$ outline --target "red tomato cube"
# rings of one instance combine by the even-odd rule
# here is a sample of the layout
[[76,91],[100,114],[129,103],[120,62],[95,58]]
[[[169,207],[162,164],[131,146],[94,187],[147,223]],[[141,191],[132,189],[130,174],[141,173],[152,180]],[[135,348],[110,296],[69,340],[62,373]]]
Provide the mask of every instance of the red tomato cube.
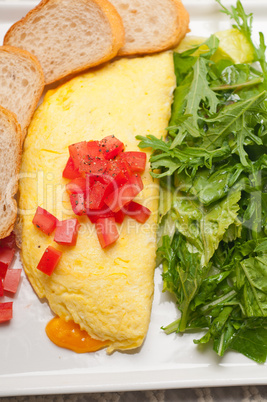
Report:
[[114,213],[114,217],[116,222],[120,224],[123,222],[125,214],[124,213],[122,210],[117,211],[119,212]]
[[0,303],[0,323],[8,321],[12,319],[13,313],[13,302],[6,302],[4,303]]
[[75,169],[79,169],[81,163],[87,160],[88,159],[88,155],[87,142],[85,141],[83,141],[78,143],[70,145],[69,148],[69,154],[73,161]]
[[89,186],[89,179],[87,179],[83,177],[79,177],[74,179],[68,183],[66,185],[66,189],[69,194],[74,194],[83,193],[85,194],[87,189]]
[[96,225],[96,230],[99,241],[102,248],[104,248],[114,243],[119,237],[119,235],[115,221],[115,218],[111,217],[109,218],[101,218],[97,220]]
[[141,178],[139,174],[135,172],[130,178],[128,182],[110,194],[106,197],[105,202],[113,212],[117,212],[122,209],[126,205],[132,201],[140,192],[143,188],[143,183]]
[[104,157],[103,147],[101,145],[99,141],[89,141],[87,144],[87,148],[88,156],[91,158],[99,158],[103,159]]
[[46,234],[49,235],[53,232],[56,227],[57,222],[57,218],[50,213],[44,209],[38,206],[34,217],[32,223],[39,229]]
[[90,210],[98,210],[102,208],[104,204],[104,200],[106,197],[106,190],[108,185],[98,181],[93,184],[93,185],[89,190],[86,199],[86,206],[87,212]]
[[142,205],[133,201],[131,201],[124,209],[124,213],[129,216],[133,218],[137,221],[141,223],[145,223],[151,214],[151,212],[149,209]]
[[124,148],[124,144],[114,136],[112,135],[110,136],[108,136],[101,140],[100,143],[104,150],[104,155],[105,159],[110,160],[108,159],[113,159],[117,156],[122,152]]
[[137,173],[133,173],[135,174],[131,175],[129,182],[131,184],[133,192],[135,195],[136,196],[142,191],[144,187],[143,182],[141,176]]
[[105,175],[107,178],[109,183],[106,190],[105,194],[105,198],[109,196],[109,194],[110,194],[116,191],[128,182],[132,174],[129,167],[125,162],[114,160],[116,161],[109,161],[109,166],[107,170]]
[[3,297],[4,293],[3,284],[1,277],[0,279],[0,297]]
[[92,210],[92,209],[87,211],[87,215],[91,223],[96,223],[98,219],[103,218],[115,217],[115,213],[109,209],[105,204],[101,209],[97,210]]
[[11,249],[16,249],[16,237],[14,232],[12,232],[9,236],[4,238],[0,240],[0,246],[3,247],[7,247]]
[[77,194],[71,194],[70,197],[70,202],[74,213],[79,216],[87,214],[86,213],[85,200],[85,196],[83,193],[79,193]]
[[133,194],[132,187],[131,185],[127,183],[109,195],[105,200],[105,204],[115,213],[122,209],[127,204],[134,199],[135,195]]
[[73,160],[70,156],[65,167],[63,171],[62,177],[69,179],[74,179],[80,176],[80,173],[78,169],[76,168],[75,167]]
[[129,151],[131,152],[124,152],[120,155],[121,159],[127,161],[130,166],[132,172],[142,172],[145,170],[146,164],[146,157],[147,157],[145,152],[133,152]]
[[11,249],[7,247],[1,247],[0,250],[0,278],[4,279],[6,275],[7,270],[12,262],[15,254],[15,249]]
[[76,218],[72,219],[69,219],[58,222],[55,233],[54,241],[62,245],[75,246],[77,241],[78,232],[80,225],[80,224]]
[[119,186],[127,182],[132,174],[131,170],[130,169],[130,165],[125,161],[119,160],[115,160],[113,161],[109,161],[108,164],[105,174],[110,176],[112,178],[117,180]]
[[4,279],[5,276],[7,271],[8,267],[7,265],[0,265],[0,279]]
[[44,273],[49,276],[52,274],[56,267],[62,255],[62,252],[56,249],[51,246],[48,246],[43,255],[41,258],[40,262],[38,264],[37,269],[38,269]]
[[123,172],[121,170],[118,174],[114,174],[114,176],[108,176],[109,178],[109,182],[107,187],[106,190],[105,198],[110,194],[117,190],[125,184],[127,183],[127,179]]
[[103,174],[85,174],[86,184],[87,188],[90,187],[92,187],[95,183],[99,181],[99,182],[103,184],[107,184],[109,183],[109,179],[107,175],[105,173]]
[[22,270],[20,269],[8,269],[6,273],[6,275],[4,279],[3,284],[4,291],[7,291],[15,294],[17,290],[20,280]]
[[94,159],[90,159],[82,161],[79,166],[79,170],[81,174],[92,174],[101,175],[104,173],[105,173],[108,163],[106,160],[98,158],[92,158]]

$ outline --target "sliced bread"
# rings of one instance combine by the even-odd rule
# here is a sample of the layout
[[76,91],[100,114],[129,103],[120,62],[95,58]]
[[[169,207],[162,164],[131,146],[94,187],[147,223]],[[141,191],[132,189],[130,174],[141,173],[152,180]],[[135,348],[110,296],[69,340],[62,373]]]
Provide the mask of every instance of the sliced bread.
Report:
[[113,58],[124,43],[124,30],[122,20],[114,6],[106,0],[42,0],[40,4],[28,13],[24,18],[13,25],[5,35],[4,44],[26,49],[37,57],[40,62],[44,72],[46,84],[54,82],[66,76],[100,64]]
[[0,186],[0,239],[9,235],[13,229],[17,213],[17,204],[14,198],[18,187],[18,176],[20,164],[21,152],[21,129],[14,114],[0,106]]
[[21,127],[22,135],[22,141],[25,135],[27,127],[29,124],[32,116],[43,91],[44,85],[44,77],[42,69],[37,59],[28,52],[23,50],[8,46],[2,46],[0,49],[0,105],[14,113]]
[[169,49],[177,45],[189,30],[189,15],[187,11],[180,0],[109,0],[115,6],[122,18],[125,30],[125,44],[119,51],[119,55],[129,55],[151,53],[157,52]]

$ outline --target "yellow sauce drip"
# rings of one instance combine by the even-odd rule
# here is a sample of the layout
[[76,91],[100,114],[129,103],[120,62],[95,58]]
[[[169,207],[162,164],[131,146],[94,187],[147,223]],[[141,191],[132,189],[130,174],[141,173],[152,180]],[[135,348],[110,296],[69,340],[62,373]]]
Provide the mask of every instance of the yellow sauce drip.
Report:
[[83,353],[94,352],[100,349],[109,345],[110,341],[102,341],[94,339],[85,331],[80,329],[79,325],[71,321],[65,321],[59,317],[55,317],[47,324],[46,329],[46,333],[50,340],[55,344],[60,347],[64,348],[69,349],[77,353]]

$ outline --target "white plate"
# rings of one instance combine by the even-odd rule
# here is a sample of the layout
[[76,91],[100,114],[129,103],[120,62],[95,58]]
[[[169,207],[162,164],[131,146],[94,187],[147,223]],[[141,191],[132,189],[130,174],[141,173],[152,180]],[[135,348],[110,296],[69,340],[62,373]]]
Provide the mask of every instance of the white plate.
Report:
[[[104,350],[91,354],[77,354],[57,347],[49,341],[45,334],[45,327],[52,315],[46,303],[39,301],[24,275],[18,293],[14,298],[14,317],[11,322],[0,326],[0,396],[61,393],[121,391],[175,388],[259,384],[266,384],[267,378],[266,365],[258,365],[242,355],[232,352],[227,353],[223,358],[219,358],[209,347],[200,348],[193,344],[194,335],[165,335],[160,327],[169,323],[175,319],[177,314],[175,305],[166,294],[161,294],[161,277],[159,268],[155,274],[155,295],[149,332],[142,348],[134,353],[115,353],[108,357]],[[229,20],[219,12],[217,4],[212,0],[183,0],[191,16],[191,34],[206,36],[212,33],[229,27]],[[0,40],[11,24],[21,18],[37,1],[0,1]],[[267,28],[266,24],[267,4],[264,0],[252,1],[245,0],[246,9],[254,12],[254,28],[264,32],[267,39]],[[18,255],[14,266],[21,267]],[[11,300],[5,296],[4,301]]]

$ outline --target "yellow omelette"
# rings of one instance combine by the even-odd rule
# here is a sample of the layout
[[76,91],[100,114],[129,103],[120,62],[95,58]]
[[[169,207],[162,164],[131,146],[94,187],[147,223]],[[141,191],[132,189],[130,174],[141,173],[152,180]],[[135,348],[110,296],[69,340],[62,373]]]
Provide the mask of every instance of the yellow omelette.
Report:
[[[38,206],[44,208],[61,220],[76,217],[72,211],[64,185],[69,181],[61,177],[68,158],[68,146],[79,141],[99,140],[108,135],[114,135],[124,143],[127,151],[140,151],[135,136],[153,134],[159,138],[165,135],[171,111],[172,95],[176,83],[171,51],[156,55],[130,59],[121,59],[108,64],[103,67],[78,76],[54,90],[49,91],[34,116],[25,142],[22,162],[19,195],[20,218],[22,226],[22,244],[21,255],[24,268],[33,287],[39,297],[47,299],[53,312],[66,321],[72,320],[96,340],[108,341],[108,352],[137,348],[142,344],[148,329],[153,299],[158,199],[158,183],[152,179],[149,173],[149,162],[142,178],[145,187],[136,200],[153,211],[147,222],[143,225],[130,218],[125,218],[123,223],[118,226],[120,236],[116,243],[105,249],[101,248],[93,225],[86,216],[78,217],[81,224],[76,247],[60,246],[53,241],[53,235],[47,236],[32,224],[32,219]],[[44,251],[50,244],[63,252],[60,262],[50,277],[41,272],[36,268]]]

